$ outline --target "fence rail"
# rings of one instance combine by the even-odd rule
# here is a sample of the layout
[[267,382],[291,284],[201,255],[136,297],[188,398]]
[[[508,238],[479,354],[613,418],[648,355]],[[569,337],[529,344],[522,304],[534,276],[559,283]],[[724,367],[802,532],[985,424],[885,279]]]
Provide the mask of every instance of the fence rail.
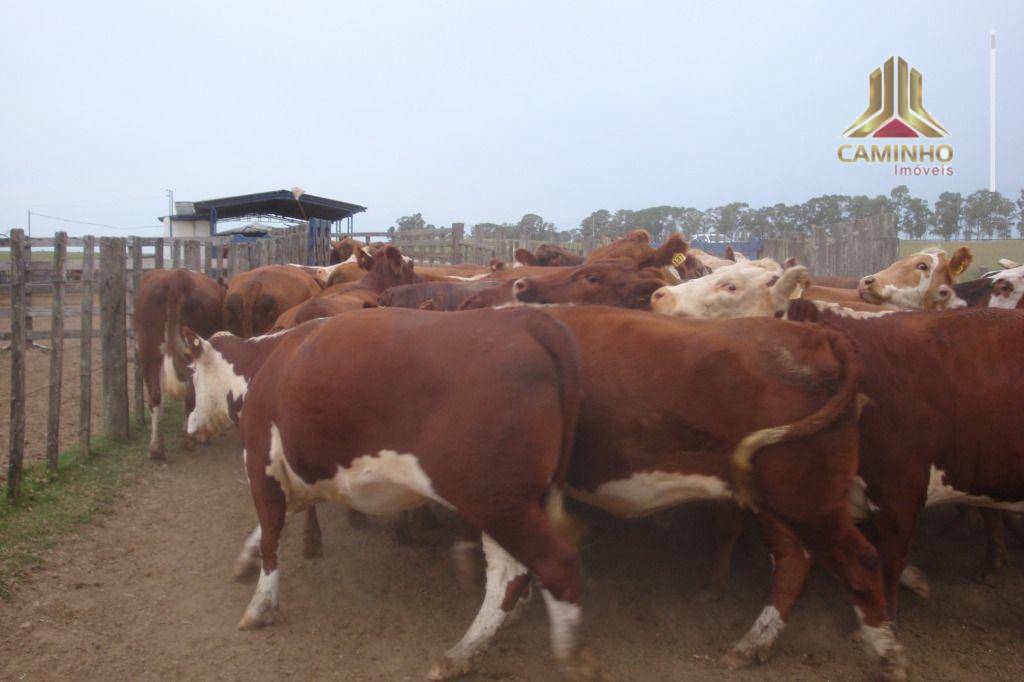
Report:
[[[101,337],[102,419],[106,436],[128,438],[133,411],[139,424],[145,423],[142,372],[131,330],[134,300],[145,272],[166,267],[182,267],[224,278],[264,265],[294,263],[326,266],[330,252],[330,233],[321,227],[301,225],[254,242],[241,242],[225,236],[182,239],[94,237],[69,238],[63,231],[46,238],[27,238],[21,229],[12,230],[10,238],[0,239],[0,253],[7,252],[8,259],[0,268],[0,300],[7,295],[11,305],[0,307],[0,321],[10,321],[10,331],[0,331],[0,340],[10,341],[11,381],[7,494],[12,500],[19,497],[24,466],[27,400],[40,390],[26,391],[26,351],[30,343],[48,340],[49,368],[47,390],[46,461],[50,474],[56,474],[60,448],[62,392],[66,384],[63,377],[64,340],[81,339],[78,391],[79,409],[78,441],[81,452],[88,456],[92,435],[93,337]],[[33,248],[53,249],[49,262],[33,259]],[[34,329],[35,320],[50,319],[49,330]],[[97,297],[100,322],[98,330],[93,323]],[[133,404],[129,405],[129,365],[134,396]],[[67,320],[79,319],[77,329],[67,329]],[[80,301],[69,301],[69,295],[80,295]],[[81,250],[69,253],[68,246]]]

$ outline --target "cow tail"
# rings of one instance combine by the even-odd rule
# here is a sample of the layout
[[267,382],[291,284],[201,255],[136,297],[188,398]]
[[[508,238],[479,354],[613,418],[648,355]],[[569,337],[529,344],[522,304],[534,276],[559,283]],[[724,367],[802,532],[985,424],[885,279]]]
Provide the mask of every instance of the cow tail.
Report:
[[180,399],[184,396],[188,374],[184,366],[184,345],[181,335],[181,311],[185,300],[192,292],[191,280],[180,270],[168,284],[167,290],[162,369],[163,390],[171,397]]
[[564,492],[575,440],[581,404],[581,363],[579,350],[573,334],[563,323],[537,311],[530,311],[527,323],[527,328],[532,337],[545,349],[554,362],[559,382],[559,397],[562,420],[562,435],[559,454],[550,486],[545,497],[545,509],[549,522],[555,530],[575,544],[579,542],[585,534],[584,524],[569,516],[564,507]]
[[243,339],[252,337],[255,324],[254,317],[255,310],[255,305],[262,292],[262,284],[257,281],[251,281],[247,283],[243,292],[243,305],[241,331]]
[[[820,409],[800,420],[787,425],[766,428],[753,432],[742,439],[734,450],[731,459],[732,474],[740,504],[754,508],[757,498],[757,489],[752,465],[755,454],[762,448],[781,443],[799,440],[810,436],[833,424],[848,408],[857,396],[858,389],[863,373],[863,363],[854,343],[848,335],[838,329],[822,326],[821,331],[827,334],[828,342],[842,369],[842,378],[839,387]],[[858,400],[858,409],[862,406]]]

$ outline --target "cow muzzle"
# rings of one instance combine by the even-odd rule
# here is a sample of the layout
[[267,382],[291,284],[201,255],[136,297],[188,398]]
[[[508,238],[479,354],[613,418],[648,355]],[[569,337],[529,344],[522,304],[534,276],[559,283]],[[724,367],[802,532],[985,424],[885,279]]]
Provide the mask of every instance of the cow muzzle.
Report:
[[880,304],[885,302],[885,298],[882,294],[882,289],[878,282],[877,278],[873,276],[866,276],[859,281],[857,289],[859,297],[866,302],[874,304]]

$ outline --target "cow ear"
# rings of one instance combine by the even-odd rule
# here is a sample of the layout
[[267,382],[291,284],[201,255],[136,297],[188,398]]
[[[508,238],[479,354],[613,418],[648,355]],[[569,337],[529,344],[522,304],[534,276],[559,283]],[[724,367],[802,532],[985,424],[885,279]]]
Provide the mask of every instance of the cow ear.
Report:
[[372,270],[374,259],[374,257],[367,252],[365,248],[358,248],[356,251],[357,263],[361,270],[362,269],[368,271]]
[[725,249],[724,258],[731,261],[736,262],[736,257],[735,252],[732,245],[727,245]]
[[179,349],[185,357],[186,361],[193,361],[201,356],[203,349],[203,341],[197,333],[187,326],[181,327],[181,337],[184,345]]
[[657,249],[653,255],[639,263],[639,267],[662,267],[673,265],[678,254],[685,255],[689,248],[687,244],[680,233],[674,233]]
[[525,266],[537,266],[539,263],[535,255],[527,249],[520,248],[515,251],[514,256],[515,260]]
[[953,256],[949,263],[949,270],[951,277],[955,279],[967,269],[973,260],[973,255],[969,246],[961,246],[955,251]]
[[1010,259],[1003,258],[998,260],[998,264],[1005,269],[1010,269],[1020,267],[1021,264],[1017,262]]
[[769,281],[768,285],[776,309],[782,309],[790,299],[799,297],[804,287],[809,285],[810,279],[807,269],[802,266],[796,266],[787,270],[780,276]]
[[783,265],[783,269],[788,269],[794,267],[798,265],[798,260],[794,257],[789,257],[784,261]]

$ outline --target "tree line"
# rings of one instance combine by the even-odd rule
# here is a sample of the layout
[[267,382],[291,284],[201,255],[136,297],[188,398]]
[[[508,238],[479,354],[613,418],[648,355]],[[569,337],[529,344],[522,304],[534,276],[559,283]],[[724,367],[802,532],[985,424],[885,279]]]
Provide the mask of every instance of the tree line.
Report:
[[[932,236],[945,240],[959,240],[1024,238],[1024,188],[1013,201],[1000,193],[982,189],[965,196],[958,192],[943,192],[933,204],[926,199],[912,195],[906,185],[898,185],[888,193],[874,196],[832,194],[811,198],[801,204],[777,204],[755,208],[744,202],[734,202],[704,210],[683,206],[658,206],[635,210],[596,210],[582,220],[577,228],[561,230],[538,214],[528,213],[517,222],[479,223],[472,227],[472,235],[484,239],[492,238],[501,229],[511,238],[526,233],[533,240],[564,241],[618,236],[636,229],[646,229],[656,241],[662,241],[676,231],[692,236],[699,234],[719,234],[738,241],[751,237],[772,238],[790,234],[810,235],[811,227],[851,221],[885,212],[893,215],[898,233],[904,238],[919,239]],[[439,229],[425,221],[420,213],[399,218],[390,231],[400,233],[410,230]]]

